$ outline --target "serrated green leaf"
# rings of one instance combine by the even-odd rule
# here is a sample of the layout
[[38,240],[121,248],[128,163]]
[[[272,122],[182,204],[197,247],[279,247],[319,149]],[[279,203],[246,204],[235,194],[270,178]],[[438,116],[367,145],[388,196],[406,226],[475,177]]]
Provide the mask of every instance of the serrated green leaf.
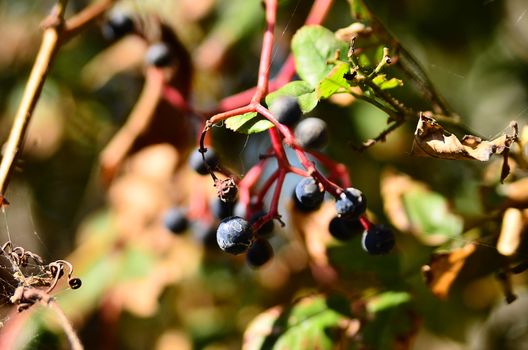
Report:
[[383,90],[392,89],[396,87],[401,86],[403,85],[403,81],[399,79],[395,78],[390,78],[392,79],[387,80],[385,74],[378,74],[372,81]]
[[257,115],[256,111],[239,115],[227,119],[225,123],[227,128],[239,133],[248,134],[252,134],[261,132],[273,127],[272,123],[263,117]]
[[350,68],[349,64],[344,62],[339,62],[320,83],[317,89],[318,97],[322,99],[328,98],[337,92],[349,90],[350,85],[344,77],[345,74],[349,72]]
[[449,209],[447,200],[439,194],[431,191],[416,189],[405,193],[403,197],[403,202],[406,212],[417,237],[424,243],[434,245],[438,245],[460,235],[463,229],[463,220],[458,216],[452,213]]
[[267,95],[265,99],[267,105],[270,106],[272,105],[276,98],[283,96],[293,96],[298,98],[298,102],[303,113],[307,113],[313,110],[317,106],[318,102],[317,94],[314,89],[307,82],[303,81],[293,81],[283,86],[279,89]]
[[302,79],[310,84],[311,87],[315,88],[319,85],[320,81],[326,77],[334,65],[327,63],[335,58],[336,52],[340,52],[340,58],[346,62],[347,44],[337,39],[332,31],[318,25],[313,25],[303,27],[297,31],[292,40],[292,50],[294,55],[297,72]]

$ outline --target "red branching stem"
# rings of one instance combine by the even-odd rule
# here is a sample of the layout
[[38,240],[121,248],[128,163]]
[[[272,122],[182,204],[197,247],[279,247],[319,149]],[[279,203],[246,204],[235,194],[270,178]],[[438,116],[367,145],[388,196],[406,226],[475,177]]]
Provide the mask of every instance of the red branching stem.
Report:
[[266,181],[258,193],[257,198],[257,203],[261,203],[262,202],[264,197],[267,193],[275,181],[278,177],[281,170],[277,169]]
[[251,188],[255,185],[262,174],[265,168],[266,160],[262,160],[251,168],[246,174],[240,181],[238,185],[239,187],[239,201],[247,207],[250,201],[251,194],[250,193]]
[[[344,190],[341,187],[329,180],[318,171],[314,165],[308,158],[301,147],[298,144],[291,130],[287,127],[279,123],[269,111],[261,105],[256,105],[256,111],[273,123],[277,128],[270,128],[270,134],[274,150],[280,149],[283,150],[282,143],[278,134],[279,131],[284,138],[285,142],[295,151],[299,160],[308,173],[321,183],[325,189],[327,191],[336,197]],[[281,162],[279,154],[276,155],[280,166]]]
[[247,113],[254,112],[256,111],[255,106],[251,105],[247,105],[247,106],[242,107],[231,110],[225,112],[219,113],[211,117],[208,121],[210,125],[214,124],[234,116]]
[[[257,87],[253,87],[249,89],[225,98],[219,102],[218,109],[220,111],[226,111],[243,106],[248,104],[249,102],[257,92]],[[272,92],[278,89],[290,81],[295,74],[295,64],[293,55],[289,55],[277,76],[269,82],[268,88],[268,92]]]
[[273,47],[275,23],[276,23],[277,4],[277,0],[266,0],[266,24],[267,22],[266,30],[264,34],[260,59],[257,87],[257,89],[252,99],[253,104],[260,102],[267,92],[268,88],[269,78]]
[[304,152],[296,143],[292,145],[301,163],[312,177],[314,178],[323,185],[324,189],[337,198],[344,190],[339,186],[325,177],[325,176],[320,173],[314,165],[314,163],[309,160]]
[[290,164],[288,160],[279,135],[276,128],[271,128],[270,130],[269,128],[269,133],[273,149],[275,153],[279,167],[284,168],[286,169],[290,167]]
[[[278,122],[276,118],[272,115],[270,111],[258,103],[255,107],[255,110],[276,126],[275,130],[278,130],[283,136],[287,144],[295,143],[295,139],[290,129],[284,125]],[[273,128],[269,130],[274,130]],[[272,143],[273,145],[273,140]]]
[[349,174],[347,169],[345,165],[334,161],[327,156],[319,152],[315,151],[305,151],[311,155],[327,168],[330,172],[332,177],[337,178],[343,187],[347,188],[351,186]]
[[280,196],[282,190],[282,186],[284,182],[287,171],[283,168],[278,169],[278,173],[276,181],[276,185],[272,199],[270,209],[268,213],[255,222],[252,226],[253,231],[256,232],[263,225],[270,220],[281,217],[278,214],[278,207]]
[[323,22],[327,15],[331,7],[333,0],[315,0],[313,4],[309,14],[305,22],[306,25],[319,24]]
[[[218,106],[218,111],[226,111],[246,105],[255,95],[258,87],[254,87],[249,89],[225,98],[221,100]],[[269,82],[268,92],[274,91],[281,87],[292,79],[295,74],[295,64],[293,55],[290,54],[286,60],[277,76]],[[316,0],[313,4],[309,14],[305,22],[306,25],[322,23],[326,17],[333,2],[333,0]]]
[[279,172],[276,183],[276,187],[275,187],[269,213],[269,215],[270,213],[272,218],[276,216],[277,216],[278,210],[278,205],[281,192],[287,171],[283,169],[280,169]]
[[307,171],[296,167],[290,167],[289,166],[288,171],[303,177],[307,177],[310,176]]
[[365,230],[369,230],[374,224],[365,216],[367,215],[363,215],[359,217],[360,222],[364,228]]

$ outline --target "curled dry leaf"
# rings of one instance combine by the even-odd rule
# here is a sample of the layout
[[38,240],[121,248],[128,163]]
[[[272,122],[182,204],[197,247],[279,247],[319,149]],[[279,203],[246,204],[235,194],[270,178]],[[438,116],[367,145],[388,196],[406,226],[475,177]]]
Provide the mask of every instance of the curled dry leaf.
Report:
[[504,213],[502,223],[500,235],[497,244],[497,249],[500,254],[507,256],[512,256],[517,250],[521,241],[521,236],[524,225],[522,211],[518,209],[514,208],[508,208]]
[[470,243],[461,248],[452,251],[447,253],[442,253],[433,255],[429,264],[422,267],[422,272],[425,278],[427,284],[435,296],[441,299],[447,298],[450,289],[452,285],[465,263],[467,258],[476,251],[476,244]]
[[[422,156],[426,156],[444,159],[459,160],[471,160],[488,161],[493,154],[503,155],[505,164],[507,164],[507,154],[512,143],[517,140],[518,132],[518,127],[516,122],[512,121],[509,127],[513,130],[508,134],[506,133],[494,139],[487,141],[472,135],[466,135],[460,140],[453,134],[446,130],[431,117],[421,114],[415,132],[412,154]],[[508,170],[503,168],[503,174],[501,174],[501,182],[508,174]]]

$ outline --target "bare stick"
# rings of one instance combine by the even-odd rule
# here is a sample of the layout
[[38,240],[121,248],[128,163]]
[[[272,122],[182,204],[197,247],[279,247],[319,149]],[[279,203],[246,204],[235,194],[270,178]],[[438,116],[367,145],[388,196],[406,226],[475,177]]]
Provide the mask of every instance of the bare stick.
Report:
[[60,0],[55,7],[53,13],[53,19],[55,24],[46,28],[44,32],[42,42],[27,84],[20,104],[15,117],[13,126],[10,132],[0,166],[0,205],[8,204],[5,198],[5,194],[14,162],[19,152],[21,151],[29,123],[33,112],[41,92],[52,61],[59,47],[59,42],[60,32],[64,22],[64,11],[68,0]]
[[56,302],[54,299],[50,299],[50,300],[47,304],[56,314],[63,329],[67,337],[70,344],[72,350],[83,350],[84,348],[79,339],[72,325],[64,313],[64,312]]
[[83,10],[66,21],[64,28],[64,34],[62,39],[67,40],[72,37],[79,33],[82,29],[104,14],[117,0],[101,0],[87,7]]
[[63,21],[67,0],[58,0],[49,18],[44,21],[45,29],[40,47],[27,83],[8,138],[0,165],[0,205],[8,205],[5,195],[14,163],[22,149],[29,124],[43,87],[46,78],[58,50],[62,43],[74,35],[109,8],[115,0],[102,0],[82,11],[67,22]]

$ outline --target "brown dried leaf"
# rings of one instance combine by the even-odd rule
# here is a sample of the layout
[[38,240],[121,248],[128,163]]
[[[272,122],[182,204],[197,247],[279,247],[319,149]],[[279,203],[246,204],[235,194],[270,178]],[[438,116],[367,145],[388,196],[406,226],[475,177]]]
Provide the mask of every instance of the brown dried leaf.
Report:
[[476,244],[471,243],[459,249],[446,253],[437,254],[433,255],[429,264],[422,267],[422,272],[426,280],[427,285],[431,288],[432,293],[437,297],[444,300],[448,295],[451,286],[464,265],[467,259],[476,249]]
[[506,256],[510,256],[514,254],[519,246],[521,240],[521,236],[524,225],[523,220],[523,216],[521,210],[514,208],[508,208],[504,213],[502,223],[500,235],[497,244],[497,249],[499,253]]
[[412,230],[412,226],[410,221],[402,199],[403,195],[410,190],[420,190],[427,191],[428,189],[426,185],[420,182],[414,180],[410,177],[404,174],[396,172],[392,170],[386,170],[381,177],[381,194],[383,199],[384,209],[394,227],[403,232],[408,232]]
[[513,182],[508,184],[502,185],[499,189],[500,193],[505,196],[509,199],[517,203],[528,203],[528,177],[526,177]]
[[300,212],[295,209],[291,210],[291,221],[293,226],[299,234],[305,244],[312,266],[312,272],[315,278],[322,283],[333,283],[337,277],[337,272],[331,265],[328,258],[327,251],[328,243],[332,241],[332,237],[328,231],[328,227],[331,220],[335,215],[335,208],[333,202],[326,200],[318,211],[306,213]]
[[[488,161],[493,154],[503,154],[508,151],[513,142],[517,140],[518,130],[516,122],[512,121],[509,126],[513,131],[509,134],[504,134],[490,141],[483,140],[476,136],[470,135],[466,135],[460,140],[454,135],[447,131],[432,118],[422,114],[419,119],[415,133],[412,154],[416,155],[455,160],[471,160]],[[507,161],[507,155],[504,160]],[[502,178],[506,177],[504,173]]]

